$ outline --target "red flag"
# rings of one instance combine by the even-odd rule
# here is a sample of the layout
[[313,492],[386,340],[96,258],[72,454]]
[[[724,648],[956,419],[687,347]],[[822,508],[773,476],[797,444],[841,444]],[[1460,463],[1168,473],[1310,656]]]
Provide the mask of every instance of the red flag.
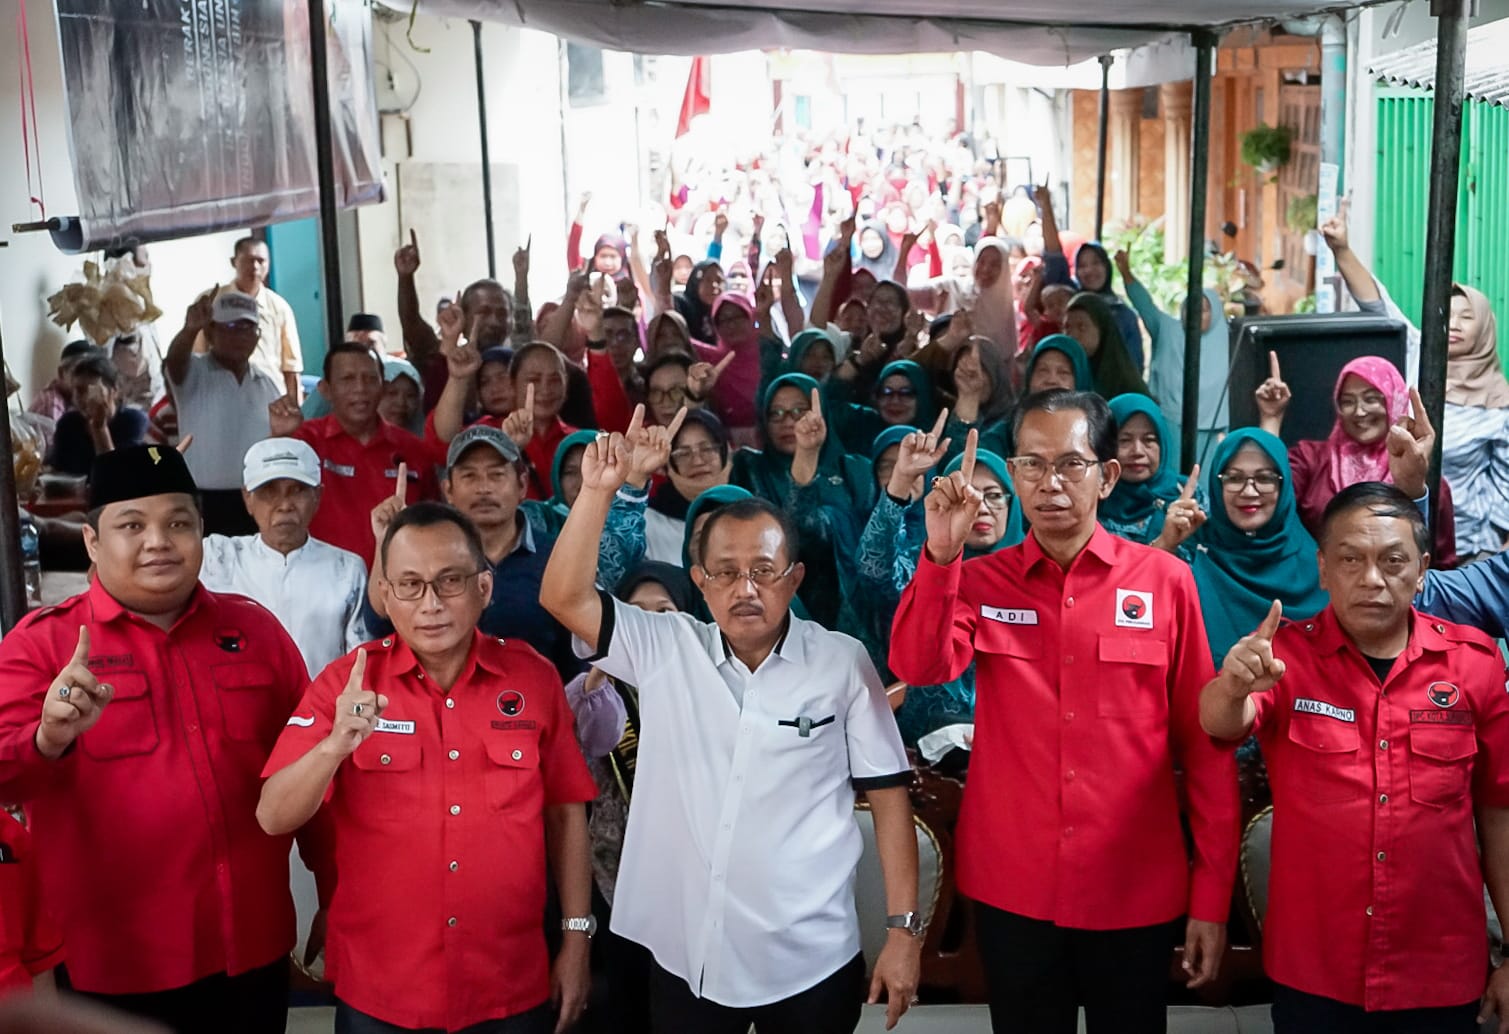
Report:
[[679,138],[689,132],[693,118],[710,112],[710,91],[711,87],[710,58],[698,56],[693,58],[683,98],[675,136]]

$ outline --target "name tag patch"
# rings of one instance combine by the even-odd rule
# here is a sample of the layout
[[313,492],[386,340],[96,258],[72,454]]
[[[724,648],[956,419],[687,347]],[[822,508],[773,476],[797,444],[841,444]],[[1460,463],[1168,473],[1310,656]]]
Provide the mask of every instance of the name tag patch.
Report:
[[1116,627],[1151,630],[1154,626],[1153,607],[1153,593],[1139,590],[1117,589],[1115,623]]
[[1344,709],[1323,701],[1301,698],[1297,698],[1294,703],[1294,712],[1313,714],[1332,718],[1343,722],[1355,724],[1355,711],[1351,709]]
[[391,720],[379,718],[376,723],[375,732],[384,732],[407,735],[413,735],[416,731],[416,723],[412,721]]
[[1412,723],[1473,726],[1472,712],[1464,710],[1410,710],[1410,719]]
[[1035,626],[1039,625],[1039,617],[1037,611],[1032,609],[1009,609],[986,606],[981,605],[981,616],[989,620],[1010,625]]
[[321,464],[325,470],[344,477],[354,477],[356,472],[354,466],[338,464],[328,459]]

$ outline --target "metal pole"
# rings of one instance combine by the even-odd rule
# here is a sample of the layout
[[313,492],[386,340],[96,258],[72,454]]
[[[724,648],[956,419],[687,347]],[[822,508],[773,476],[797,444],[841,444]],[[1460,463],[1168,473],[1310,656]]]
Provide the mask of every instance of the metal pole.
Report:
[[[6,561],[0,567],[0,633],[8,634],[27,612],[27,603],[22,562],[18,497],[14,469],[14,446],[10,431],[8,402],[4,419],[0,419],[0,556]],[[0,341],[0,368],[4,363],[3,341]]]
[[1432,0],[1432,13],[1439,20],[1430,175],[1430,185],[1421,323],[1419,388],[1429,419],[1438,432],[1427,479],[1433,500],[1439,499],[1442,439],[1448,347],[1448,326],[1452,292],[1460,165],[1460,154],[1469,0]]
[[[1217,37],[1211,30],[1196,30],[1191,35],[1196,51],[1196,66],[1193,85],[1188,277],[1184,320],[1185,330],[1184,379],[1181,446],[1182,469],[1187,473],[1197,460],[1200,402],[1199,398],[1203,276],[1210,137],[1211,98],[1211,65]],[[1212,318],[1220,318],[1222,314],[1213,312]]]
[[344,323],[339,244],[327,59],[325,0],[308,0],[313,99],[322,267],[327,325],[327,347],[344,339]]
[[1095,219],[1095,239],[1100,240],[1103,236],[1107,164],[1109,105],[1109,83],[1110,71],[1113,60],[1112,55],[1104,55],[1099,58],[1102,70],[1099,104],[1097,169],[1097,185]]
[[481,164],[488,275],[492,279],[496,278],[495,234],[493,220],[492,190],[482,43],[482,23],[475,19],[470,21],[474,37],[474,55],[481,157]]

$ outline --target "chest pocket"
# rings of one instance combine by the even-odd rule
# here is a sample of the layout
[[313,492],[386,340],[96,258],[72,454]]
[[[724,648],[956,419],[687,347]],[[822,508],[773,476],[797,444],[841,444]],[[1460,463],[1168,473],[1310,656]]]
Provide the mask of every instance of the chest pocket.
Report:
[[1042,656],[1042,632],[1040,626],[1014,625],[981,617],[976,624],[974,643],[977,652],[1000,655],[1005,657],[1035,660]]
[[351,809],[363,820],[381,824],[408,823],[422,802],[422,749],[414,736],[374,733],[352,754],[353,778],[343,781],[342,790],[349,796]]
[[86,755],[97,760],[112,760],[148,754],[158,748],[159,738],[153,707],[154,698],[144,672],[111,672],[98,674],[98,682],[110,684],[113,691],[112,697],[94,726],[79,738],[80,749]]
[[1154,718],[1166,715],[1168,708],[1168,644],[1163,640],[1147,637],[1101,635],[1098,640],[1097,661],[1094,669],[1097,712],[1101,717],[1120,718]]
[[274,706],[274,675],[264,664],[246,662],[212,665],[211,676],[221,708],[226,733],[231,739],[246,742],[263,742],[270,749],[280,732],[281,706]]
[[1304,792],[1316,803],[1338,803],[1357,799],[1368,790],[1359,759],[1360,735],[1356,725],[1325,717],[1296,713],[1291,716],[1288,728],[1288,740],[1300,749],[1295,755],[1303,766]]
[[543,789],[540,773],[540,747],[537,735],[525,732],[506,732],[487,737],[486,748],[489,763],[485,774],[486,794],[489,806],[494,810],[521,808],[543,808]]
[[1469,793],[1472,773],[1472,759],[1478,750],[1474,726],[1441,726],[1416,724],[1411,726],[1409,738],[1410,748],[1409,771],[1411,796],[1414,801],[1440,809],[1460,801]]

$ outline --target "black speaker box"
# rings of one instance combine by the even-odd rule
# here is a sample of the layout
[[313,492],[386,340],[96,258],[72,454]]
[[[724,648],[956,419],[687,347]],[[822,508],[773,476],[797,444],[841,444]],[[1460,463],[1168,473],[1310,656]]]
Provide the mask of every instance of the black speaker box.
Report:
[[1257,426],[1258,414],[1254,393],[1269,375],[1269,351],[1277,353],[1283,378],[1293,394],[1283,422],[1282,438],[1289,446],[1301,440],[1327,438],[1335,421],[1332,395],[1341,369],[1351,360],[1365,356],[1381,356],[1404,373],[1408,329],[1402,321],[1359,312],[1317,315],[1257,316],[1233,321],[1229,391],[1230,427]]

